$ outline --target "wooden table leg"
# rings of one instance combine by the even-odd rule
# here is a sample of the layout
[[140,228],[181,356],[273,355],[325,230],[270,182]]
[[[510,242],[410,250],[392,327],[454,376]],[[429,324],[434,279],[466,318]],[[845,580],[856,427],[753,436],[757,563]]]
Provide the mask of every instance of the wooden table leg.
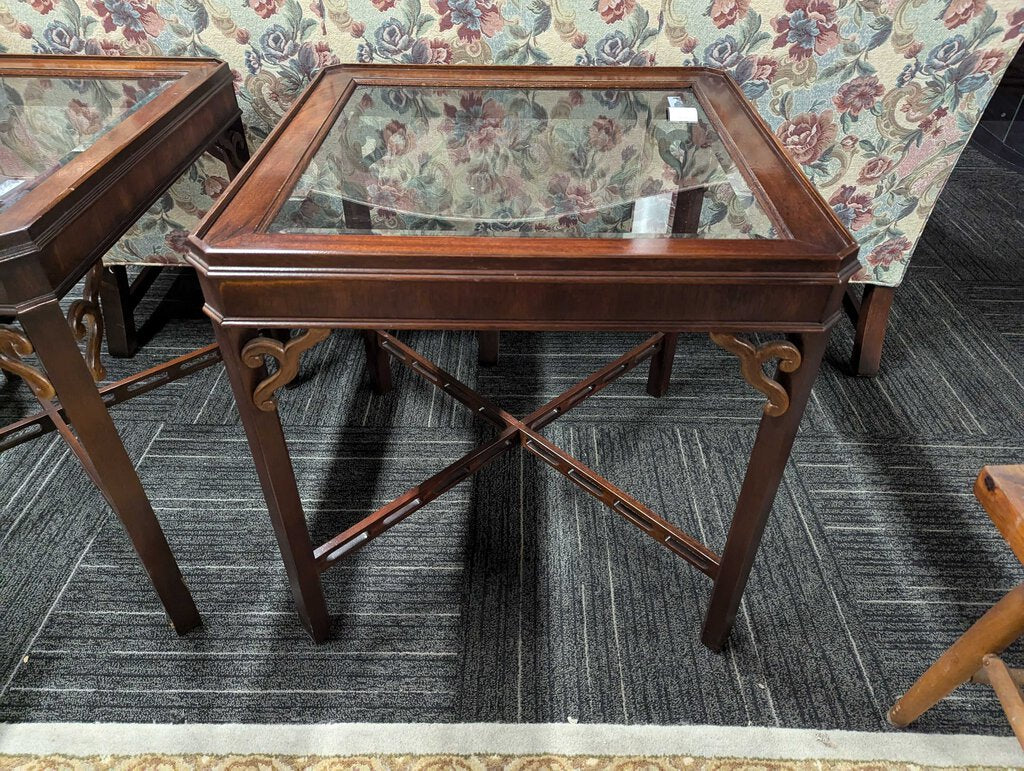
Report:
[[478,347],[478,361],[481,365],[489,367],[497,365],[499,356],[500,344],[500,332],[493,330],[477,331]]
[[226,166],[229,179],[233,179],[241,170],[250,158],[250,154],[242,121],[239,117],[218,137],[209,149],[210,153],[222,161]]
[[322,642],[330,636],[330,620],[318,570],[314,560],[313,547],[277,409],[260,410],[253,401],[254,390],[268,376],[265,367],[250,368],[242,361],[241,350],[248,341],[257,336],[256,330],[223,327],[214,322],[214,328],[246,433],[287,573],[292,594],[302,623],[315,641]]
[[382,394],[388,392],[392,386],[392,379],[390,365],[390,355],[380,346],[380,338],[376,330],[363,330],[361,333],[364,341],[369,377],[373,393]]
[[138,350],[138,338],[134,315],[135,308],[126,266],[118,264],[104,266],[100,290],[103,314],[105,324],[108,350],[111,356],[118,358],[132,358]]
[[663,397],[669,388],[678,339],[678,333],[665,333],[661,342],[661,346],[651,359],[647,384],[647,393],[655,397]]
[[828,338],[828,331],[794,336],[793,341],[802,354],[801,364],[795,372],[778,371],[776,381],[789,393],[789,405],[785,412],[776,418],[766,413],[762,417],[728,535],[703,627],[702,642],[714,651],[722,650],[731,630],[739,604],[807,402],[818,371]]
[[855,337],[851,361],[851,369],[856,376],[875,376],[879,373],[882,350],[886,335],[889,316],[894,297],[895,288],[871,284],[865,284],[857,316]]
[[181,635],[200,624],[199,614],[132,463],[123,445],[57,302],[52,300],[19,314],[19,319],[78,438],[79,454],[84,466],[122,523],[154,585],[176,631]]

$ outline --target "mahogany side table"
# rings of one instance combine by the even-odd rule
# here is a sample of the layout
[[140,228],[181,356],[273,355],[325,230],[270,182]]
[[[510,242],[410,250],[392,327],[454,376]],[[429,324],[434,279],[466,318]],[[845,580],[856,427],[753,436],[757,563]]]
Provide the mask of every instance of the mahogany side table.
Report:
[[[100,357],[103,323],[99,300],[103,255],[204,151],[223,159],[233,177],[249,157],[228,66],[211,59],[123,58],[74,56],[0,56],[0,318],[18,322],[0,325],[0,370],[26,382],[43,410],[0,429],[0,451],[55,429],[62,435],[123,524],[177,632],[183,633],[199,624],[200,618],[151,506],[106,408],[220,361],[217,347],[212,345],[98,390],[96,384],[106,376]],[[66,319],[58,302],[85,276],[84,296],[72,303]],[[84,342],[84,359],[77,342]]]
[[[719,650],[727,639],[847,281],[856,268],[857,246],[726,74],[708,69],[345,67],[329,68],[314,81],[207,216],[191,239],[193,254],[264,492],[301,620],[316,641],[326,639],[330,625],[319,575],[499,456],[518,447],[533,454],[713,580],[702,640]],[[764,411],[724,550],[719,555],[540,435],[540,430],[630,369],[650,360],[649,392],[658,396],[669,381],[677,334],[703,333],[737,356],[744,378],[767,396]],[[301,353],[326,338],[332,328],[364,329],[373,387],[387,389],[392,357],[498,428],[497,436],[322,545],[312,545],[276,407],[275,392],[294,378]],[[526,417],[513,416],[415,352],[384,329],[605,330],[653,332],[646,341]],[[264,328],[300,330],[286,342],[260,335]],[[786,335],[758,344],[745,339],[751,332]],[[774,378],[763,367],[779,361]]]

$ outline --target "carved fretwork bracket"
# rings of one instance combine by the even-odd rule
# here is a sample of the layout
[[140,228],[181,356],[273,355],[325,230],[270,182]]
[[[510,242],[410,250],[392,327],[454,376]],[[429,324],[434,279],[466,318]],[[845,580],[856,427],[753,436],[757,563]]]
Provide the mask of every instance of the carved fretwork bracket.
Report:
[[100,382],[106,377],[106,371],[101,360],[101,351],[104,328],[99,299],[103,268],[102,263],[98,263],[91,268],[86,277],[82,298],[71,303],[68,312],[68,322],[76,339],[80,342],[85,341],[84,359],[95,382]]
[[710,333],[711,340],[725,350],[739,357],[743,377],[751,386],[765,394],[768,400],[764,408],[765,414],[774,417],[782,416],[788,410],[790,401],[789,395],[783,386],[764,372],[764,365],[773,359],[779,359],[779,370],[790,373],[795,372],[800,366],[802,357],[797,347],[790,342],[781,340],[771,341],[756,347],[750,343],[734,335],[721,333]]
[[0,326],[0,368],[23,379],[37,398],[41,400],[49,400],[55,396],[55,390],[45,374],[35,367],[24,362],[23,357],[33,354],[33,346],[26,336],[15,328],[8,326]]
[[246,343],[241,352],[242,360],[246,366],[254,369],[264,365],[264,357],[268,356],[276,360],[278,369],[259,383],[253,391],[253,402],[258,409],[269,412],[276,409],[275,392],[293,380],[297,373],[301,354],[328,337],[331,329],[307,329],[284,343],[271,338],[257,337]]

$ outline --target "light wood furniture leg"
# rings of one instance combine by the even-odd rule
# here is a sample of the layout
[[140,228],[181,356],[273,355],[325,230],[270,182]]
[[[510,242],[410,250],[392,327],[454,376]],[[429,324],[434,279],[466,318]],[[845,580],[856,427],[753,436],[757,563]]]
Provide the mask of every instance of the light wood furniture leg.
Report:
[[[1012,589],[963,634],[917,681],[888,713],[889,722],[901,727],[908,725],[963,683],[971,679],[991,685],[996,692],[1016,734],[1024,747],[1024,704],[1016,684],[1023,681],[1021,670],[1009,670],[996,656],[1024,634],[1024,583]],[[974,493],[1018,559],[1024,562],[1024,465],[984,466],[975,481]]]
[[888,718],[893,725],[904,727],[915,720],[960,685],[967,681],[979,670],[986,655],[1001,652],[1024,633],[1024,583],[1014,588],[992,607],[951,646],[939,658],[889,711]]
[[1021,670],[1011,670],[997,655],[986,655],[983,660],[983,670],[989,685],[994,689],[1014,733],[1024,750],[1024,700],[1018,682]]

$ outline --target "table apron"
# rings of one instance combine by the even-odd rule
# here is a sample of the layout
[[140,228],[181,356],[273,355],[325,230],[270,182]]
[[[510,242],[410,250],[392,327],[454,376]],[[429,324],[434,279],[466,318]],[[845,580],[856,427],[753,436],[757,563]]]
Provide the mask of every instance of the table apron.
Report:
[[291,277],[277,278],[213,277],[201,276],[210,317],[226,326],[270,326],[293,327],[328,326],[360,328],[565,329],[650,330],[654,331],[771,329],[788,332],[817,331],[830,327],[837,317],[843,283],[760,282],[663,280],[573,281],[560,278],[501,276],[473,280],[340,277]]

